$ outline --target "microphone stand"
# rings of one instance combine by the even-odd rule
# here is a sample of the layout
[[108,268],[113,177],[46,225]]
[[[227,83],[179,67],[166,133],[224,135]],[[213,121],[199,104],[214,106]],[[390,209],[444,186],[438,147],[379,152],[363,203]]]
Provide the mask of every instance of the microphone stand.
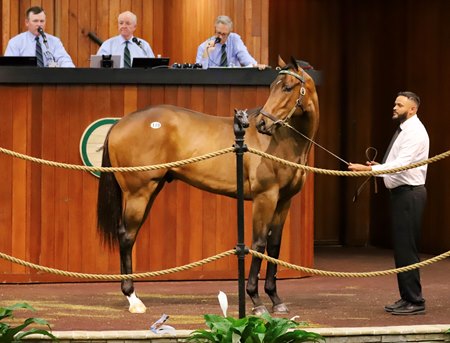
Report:
[[42,36],[44,44],[46,48],[45,57],[49,60],[51,61],[48,63],[48,67],[56,67],[58,66],[53,54],[50,52],[48,42],[44,31],[40,26],[38,29],[39,34]]

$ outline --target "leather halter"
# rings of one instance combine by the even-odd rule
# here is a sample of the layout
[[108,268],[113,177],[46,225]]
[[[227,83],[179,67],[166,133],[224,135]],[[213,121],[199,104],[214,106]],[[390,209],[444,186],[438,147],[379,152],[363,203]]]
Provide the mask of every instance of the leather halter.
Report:
[[296,101],[295,105],[284,119],[277,119],[276,117],[269,113],[262,110],[260,110],[260,113],[274,122],[274,126],[276,123],[285,127],[288,121],[296,110],[300,107],[303,112],[304,110],[302,103],[303,99],[306,93],[306,90],[304,86],[305,84],[305,80],[303,76],[303,70],[301,75],[289,70],[282,70],[278,73],[281,74],[287,74],[292,76],[296,78],[300,81],[300,91],[298,99]]

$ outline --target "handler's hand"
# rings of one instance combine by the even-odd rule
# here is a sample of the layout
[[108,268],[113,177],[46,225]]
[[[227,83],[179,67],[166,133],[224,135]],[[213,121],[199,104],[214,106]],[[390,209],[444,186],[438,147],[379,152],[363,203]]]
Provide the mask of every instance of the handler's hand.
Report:
[[351,171],[361,172],[366,171],[371,171],[372,169],[373,168],[369,165],[366,165],[354,163],[350,163],[348,166],[348,169]]

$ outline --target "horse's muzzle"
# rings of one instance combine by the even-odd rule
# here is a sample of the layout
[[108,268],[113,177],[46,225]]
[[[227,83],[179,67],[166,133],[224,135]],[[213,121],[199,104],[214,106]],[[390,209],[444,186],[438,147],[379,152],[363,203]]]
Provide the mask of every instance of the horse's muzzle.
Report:
[[272,127],[267,128],[266,123],[264,119],[261,119],[256,125],[257,130],[259,133],[269,135],[269,136],[272,135]]

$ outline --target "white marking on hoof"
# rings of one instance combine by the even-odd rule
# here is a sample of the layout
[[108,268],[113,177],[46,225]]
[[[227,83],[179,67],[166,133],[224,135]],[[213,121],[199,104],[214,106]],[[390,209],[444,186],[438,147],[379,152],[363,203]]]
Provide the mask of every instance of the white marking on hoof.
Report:
[[144,313],[146,312],[146,308],[142,301],[136,296],[135,292],[134,292],[129,296],[127,296],[130,306],[129,307],[129,312],[134,313]]
[[252,308],[252,313],[257,316],[260,316],[264,313],[268,313],[268,312],[267,308],[263,305],[262,305]]
[[273,308],[273,313],[278,314],[284,314],[289,313],[289,311],[287,307],[284,303],[279,303],[281,304],[274,305]]

